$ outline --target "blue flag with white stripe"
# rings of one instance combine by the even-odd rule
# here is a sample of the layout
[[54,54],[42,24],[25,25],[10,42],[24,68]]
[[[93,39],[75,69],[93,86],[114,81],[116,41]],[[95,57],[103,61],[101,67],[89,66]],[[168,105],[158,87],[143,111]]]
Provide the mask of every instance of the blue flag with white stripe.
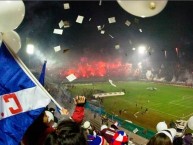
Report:
[[27,129],[37,117],[41,114],[45,107],[49,104],[50,100],[49,95],[32,74],[26,67],[23,63],[12,51],[8,49],[4,43],[0,47],[0,105],[0,145],[18,145]]

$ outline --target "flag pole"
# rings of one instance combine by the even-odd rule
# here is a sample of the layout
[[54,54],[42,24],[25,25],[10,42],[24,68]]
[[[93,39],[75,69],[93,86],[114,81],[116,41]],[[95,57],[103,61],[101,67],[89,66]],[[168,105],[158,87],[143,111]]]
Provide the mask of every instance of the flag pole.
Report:
[[24,71],[31,80],[45,92],[46,94],[53,102],[61,111],[62,109],[62,108],[56,101],[47,91],[40,83],[31,72],[26,66],[21,59],[17,56],[13,50],[9,48],[7,44],[4,42],[4,43],[7,47],[8,50],[14,58],[18,63],[19,65]]

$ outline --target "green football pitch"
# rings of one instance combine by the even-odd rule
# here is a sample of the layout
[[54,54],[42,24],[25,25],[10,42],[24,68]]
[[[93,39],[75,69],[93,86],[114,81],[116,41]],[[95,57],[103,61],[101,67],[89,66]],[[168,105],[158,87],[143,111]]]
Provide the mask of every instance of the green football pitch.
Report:
[[116,115],[123,119],[132,121],[134,123],[148,129],[155,131],[157,122],[164,121],[169,125],[171,121],[175,121],[177,119],[183,119],[187,120],[191,116],[193,115],[193,88],[191,88],[160,83],[146,82],[132,81],[124,82],[114,82],[116,85],[116,87],[112,86],[109,82],[105,82],[93,83],[90,85],[78,85],[70,90],[74,94],[84,95],[89,92],[91,93],[96,90],[106,92],[110,92],[125,91],[125,95],[121,96],[115,96],[107,97],[103,98],[102,106],[103,106],[106,112]]

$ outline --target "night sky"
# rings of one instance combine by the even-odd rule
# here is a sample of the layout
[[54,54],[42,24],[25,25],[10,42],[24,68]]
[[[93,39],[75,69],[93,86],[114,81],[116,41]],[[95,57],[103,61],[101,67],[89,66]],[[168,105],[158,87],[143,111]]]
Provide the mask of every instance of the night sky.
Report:
[[[124,62],[138,63],[142,56],[136,57],[135,53],[132,49],[133,47],[137,48],[141,44],[146,45],[149,49],[146,55],[152,61],[160,63],[169,61],[173,62],[177,61],[184,62],[184,61],[191,62],[193,59],[192,55],[193,55],[192,49],[193,43],[193,1],[169,1],[163,11],[153,17],[142,18],[134,16],[123,10],[116,1],[102,1],[102,5],[100,6],[98,1],[24,1],[26,10],[24,19],[20,26],[16,30],[20,35],[22,43],[22,48],[18,54],[27,65],[29,59],[26,50],[26,46],[29,41],[33,43],[41,55],[35,54],[37,55],[30,56],[31,61],[41,63],[46,58],[51,65],[49,67],[68,64],[74,60],[78,60],[82,57],[93,59],[102,59],[112,60],[120,57]],[[54,29],[59,29],[58,24],[62,20],[70,21],[70,27],[63,29],[63,35],[52,34]],[[76,19],[78,15],[84,16],[83,24],[76,23]],[[98,25],[104,26],[105,34],[101,34],[97,29]],[[116,23],[109,24],[108,19],[110,17],[116,17]],[[68,2],[70,5],[70,9],[64,11],[63,4]],[[58,52],[54,52],[54,47],[60,45],[62,50]],[[125,25],[126,20],[131,22],[130,26]],[[70,49],[65,54],[61,51],[65,49]],[[119,45],[120,49],[115,49],[115,45]],[[167,58],[163,55],[166,50],[167,52]],[[176,54],[176,47],[179,51],[179,55]],[[138,29],[142,29],[142,34]]]

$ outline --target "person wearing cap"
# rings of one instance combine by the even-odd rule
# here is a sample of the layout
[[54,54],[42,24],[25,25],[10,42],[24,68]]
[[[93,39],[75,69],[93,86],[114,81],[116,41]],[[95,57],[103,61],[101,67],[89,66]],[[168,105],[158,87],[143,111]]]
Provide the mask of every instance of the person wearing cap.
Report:
[[173,128],[169,128],[171,129],[162,130],[157,133],[151,138],[147,144],[148,145],[173,145],[173,141],[176,134],[176,130]]
[[49,108],[48,111],[50,111],[54,116],[54,122],[57,123],[58,123],[58,119],[55,115],[55,109],[53,108]]
[[46,110],[44,113],[43,120],[43,124],[41,125],[45,126],[44,131],[43,129],[41,133],[40,131],[41,135],[40,133],[39,138],[38,145],[42,145],[47,135],[55,130],[54,126],[53,128],[54,122],[54,116],[51,112]]
[[[25,134],[22,140],[22,143],[25,145],[43,145],[43,143],[47,135],[53,132],[55,132],[55,128],[52,127],[54,121],[54,117],[52,113],[49,111],[45,111],[36,119],[28,129]],[[69,117],[69,120],[72,122],[79,124],[81,123],[84,117],[84,105],[86,101],[85,97],[83,96],[77,96],[74,98],[74,102],[76,106],[73,113],[71,117]],[[60,111],[62,115],[68,115],[69,113],[67,109],[64,108],[63,107],[61,111]]]
[[22,143],[25,145],[38,145],[42,144],[42,143],[44,139],[47,135],[48,134],[54,131],[55,130],[52,126],[53,122],[54,122],[54,118],[53,114],[49,111],[45,110],[47,111],[42,112],[42,113],[32,124],[27,130],[22,140]]
[[54,116],[51,112],[46,110],[44,113],[43,119],[43,123],[45,123],[46,124],[54,121]]
[[85,121],[81,127],[83,128],[84,132],[86,135],[86,136],[90,134],[91,135],[97,134],[96,133],[93,129],[93,127],[92,127],[90,122],[89,121]]
[[[76,105],[73,113],[71,117],[68,118],[70,119],[63,119],[63,120],[59,122],[58,126],[55,131],[51,132],[53,133],[48,134],[44,141],[44,145],[62,145],[60,144],[69,145],[86,145],[86,139],[82,131],[81,130],[81,126],[80,126],[83,120],[84,116],[84,105],[86,101],[86,98],[83,96],[76,96],[74,99],[74,104]],[[64,109],[62,109],[60,114],[67,115],[69,114],[68,110]]]
[[112,124],[110,128],[106,127],[108,128],[103,128],[101,127],[100,135],[104,137],[107,141],[109,144],[113,141],[113,137],[117,131],[118,129],[117,125],[119,124],[116,122],[113,124]]
[[92,129],[91,125],[89,121],[85,121],[83,125],[81,126],[85,129]]
[[88,135],[86,134],[91,134],[92,133],[92,129],[91,125],[89,121],[85,121],[81,127],[81,128],[85,134],[86,137]]

